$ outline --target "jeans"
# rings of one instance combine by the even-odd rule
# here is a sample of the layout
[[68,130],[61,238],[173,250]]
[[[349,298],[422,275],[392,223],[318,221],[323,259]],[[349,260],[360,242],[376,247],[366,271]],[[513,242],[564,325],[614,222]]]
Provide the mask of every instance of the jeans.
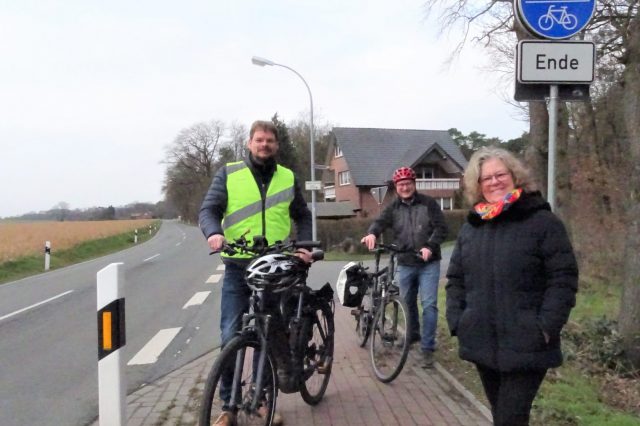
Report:
[[[220,323],[222,348],[232,339],[240,328],[242,324],[242,315],[248,312],[249,308],[249,300],[251,295],[251,291],[247,285],[244,276],[247,267],[231,263],[225,265],[225,272],[223,280],[221,302],[221,316]],[[233,367],[223,372],[220,383],[220,397],[224,402],[223,409],[228,409],[227,405],[230,399],[233,376]]]
[[546,370],[535,370],[504,373],[478,365],[476,365],[487,397],[491,405],[494,425],[501,426],[525,426],[529,425],[529,419],[532,403],[546,374]]
[[[440,276],[440,260],[425,263],[424,265],[414,266],[399,265],[397,271],[401,298],[405,300],[408,307],[409,333],[410,342],[420,340],[420,347],[423,352],[436,350],[436,331],[438,315],[437,300],[438,285]],[[417,299],[419,292],[422,309],[422,334],[420,328]]]

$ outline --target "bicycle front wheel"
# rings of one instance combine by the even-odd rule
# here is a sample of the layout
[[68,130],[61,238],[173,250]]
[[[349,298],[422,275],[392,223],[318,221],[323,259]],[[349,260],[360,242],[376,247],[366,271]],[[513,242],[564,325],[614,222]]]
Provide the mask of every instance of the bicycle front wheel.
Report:
[[[223,410],[232,412],[236,420],[234,425],[241,426],[256,425],[271,425],[275,409],[277,394],[277,381],[275,365],[271,357],[267,352],[265,359],[258,403],[255,409],[251,407],[257,387],[257,378],[258,360],[261,352],[258,340],[254,334],[244,334],[236,337],[229,341],[216,360],[207,378],[201,404],[199,426],[210,426]],[[235,400],[231,401],[232,386],[236,387]]]
[[303,361],[303,376],[300,391],[301,396],[306,403],[310,405],[315,405],[320,402],[327,388],[331,373],[332,367],[334,348],[334,319],[331,305],[328,303],[319,303],[315,306],[310,325],[311,329],[309,332],[310,339],[306,345]]
[[370,355],[373,369],[376,376],[381,382],[388,383],[395,379],[400,373],[406,361],[409,350],[408,309],[403,299],[398,295],[391,295],[383,300],[383,305],[377,310],[372,327],[371,334]]

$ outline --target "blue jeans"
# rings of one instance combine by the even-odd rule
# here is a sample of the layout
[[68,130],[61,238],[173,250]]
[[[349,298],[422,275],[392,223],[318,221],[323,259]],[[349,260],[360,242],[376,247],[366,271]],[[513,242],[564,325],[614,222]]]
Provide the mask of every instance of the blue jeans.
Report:
[[[436,331],[438,315],[437,296],[440,273],[440,260],[431,262],[418,266],[411,266],[399,265],[397,270],[400,292],[408,307],[409,333],[410,342],[420,340],[421,351],[434,351],[436,347]],[[420,327],[417,303],[418,291],[422,308],[422,333],[420,333]]]
[[[226,264],[222,287],[221,304],[221,317],[220,322],[222,348],[233,338],[242,325],[242,315],[249,311],[249,300],[251,295],[251,291],[247,285],[244,276],[246,270],[245,266],[233,264]],[[226,409],[231,395],[231,388],[233,377],[233,367],[222,373],[220,384],[220,397],[224,402],[223,409]]]

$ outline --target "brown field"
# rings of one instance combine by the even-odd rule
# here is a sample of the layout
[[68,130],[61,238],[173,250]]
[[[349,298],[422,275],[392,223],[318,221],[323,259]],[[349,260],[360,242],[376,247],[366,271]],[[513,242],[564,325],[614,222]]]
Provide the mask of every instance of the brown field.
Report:
[[112,221],[90,221],[58,222],[54,221],[38,222],[0,222],[0,263],[16,259],[20,257],[44,253],[45,241],[51,241],[51,251],[68,249],[84,241],[98,239],[131,231],[137,228],[139,233],[146,229],[155,220],[114,220]]

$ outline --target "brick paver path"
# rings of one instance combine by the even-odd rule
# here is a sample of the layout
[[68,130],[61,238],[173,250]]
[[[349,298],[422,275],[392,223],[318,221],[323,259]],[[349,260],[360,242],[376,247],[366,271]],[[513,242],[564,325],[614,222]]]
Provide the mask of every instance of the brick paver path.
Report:
[[[471,402],[447,380],[448,374],[440,368],[425,370],[419,366],[417,349],[413,349],[401,374],[390,385],[379,382],[371,370],[368,347],[361,348],[355,343],[354,321],[350,314],[350,309],[337,305],[335,317],[336,335],[333,371],[325,397],[316,407],[308,406],[298,394],[278,394],[277,409],[284,416],[286,426],[315,426],[398,425],[485,426],[491,424],[483,414],[488,410]],[[129,395],[127,399],[128,426],[149,425],[196,425],[200,399],[206,376],[218,351],[213,351],[198,359]]]

